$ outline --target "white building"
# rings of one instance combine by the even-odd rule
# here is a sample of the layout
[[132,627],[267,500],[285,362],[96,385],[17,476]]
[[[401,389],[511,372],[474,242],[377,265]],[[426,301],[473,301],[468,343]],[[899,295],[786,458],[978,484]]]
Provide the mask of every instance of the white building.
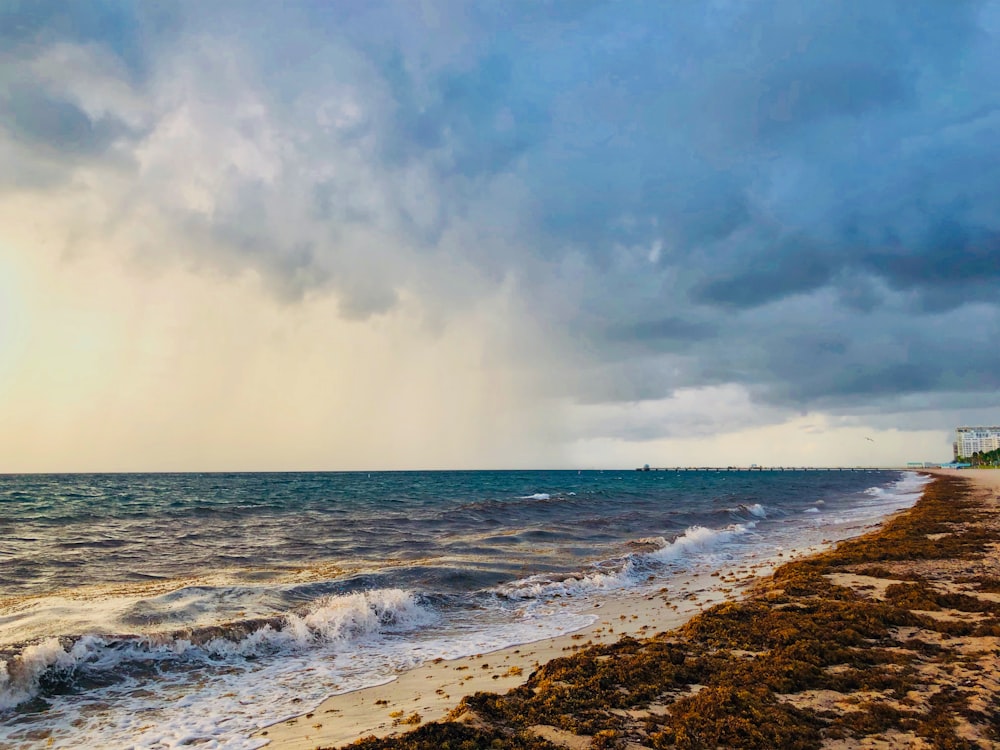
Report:
[[964,426],[956,428],[956,435],[957,439],[954,445],[955,458],[962,457],[968,458],[977,452],[991,451],[1000,448],[1000,426]]

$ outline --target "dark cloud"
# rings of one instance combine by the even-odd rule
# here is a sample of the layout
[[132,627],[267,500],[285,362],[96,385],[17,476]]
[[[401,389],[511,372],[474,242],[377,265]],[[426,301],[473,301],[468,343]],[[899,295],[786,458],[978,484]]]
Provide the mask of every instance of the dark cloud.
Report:
[[50,95],[39,88],[19,85],[12,88],[5,97],[0,97],[0,117],[8,131],[17,139],[31,148],[39,148],[68,156],[96,156],[106,151],[117,138],[129,131],[122,122],[106,119],[93,119],[73,102]]
[[715,335],[715,327],[711,325],[678,317],[667,317],[653,320],[646,320],[626,325],[617,325],[612,328],[609,333],[611,337],[620,337],[647,343],[666,341],[671,342],[680,342],[703,339]]
[[[197,216],[175,217],[196,236],[202,262],[255,267],[290,301],[313,289],[333,288],[353,318],[384,312],[408,289],[449,314],[459,315],[476,285],[514,287],[524,312],[572,363],[558,385],[583,402],[659,398],[686,387],[739,383],[760,399],[787,408],[865,409],[901,395],[978,394],[995,401],[1000,382],[1000,297],[1000,15],[997,2],[917,3],[902,1],[846,4],[825,2],[507,3],[181,5],[162,36],[147,5],[97,5],[84,35],[167,87],[155,72],[206,48],[220,51],[200,73],[190,103],[218,100],[216,118],[230,126],[244,85],[262,110],[260,131],[274,133],[270,172],[221,166],[217,205]],[[91,118],[74,101],[14,83],[6,92],[5,127],[20,140],[71,153],[99,154],[121,134],[113,117]],[[48,4],[7,19],[8,36],[38,47],[69,34],[65,4]],[[344,114],[331,118],[318,113],[326,105]]]
[[425,87],[426,81],[415,81],[397,56],[383,69],[396,106],[391,128],[387,133],[385,157],[393,160],[408,159],[424,160],[431,154],[444,177],[454,174],[472,178],[486,174],[495,174],[509,169],[516,158],[543,136],[546,122],[544,108],[522,98],[513,78],[514,66],[504,53],[496,52],[476,60],[465,69],[442,71],[430,81],[429,92],[422,95],[415,89]]
[[904,310],[887,311],[882,315],[856,315],[846,311],[810,314],[800,309],[800,318],[785,317],[769,336],[760,338],[763,353],[761,357],[745,356],[745,363],[756,370],[761,381],[768,383],[765,397],[770,401],[796,404],[808,408],[821,406],[830,408],[903,395],[923,395],[932,400],[935,392],[992,394],[1000,389],[1000,358],[994,348],[983,345],[983,335],[1000,327],[1000,316],[995,309],[961,309],[940,315],[925,314],[915,315]]
[[709,271],[711,278],[702,283],[694,294],[696,301],[732,308],[752,307],[795,294],[807,293],[824,286],[831,280],[836,267],[811,238],[799,235],[776,240],[773,246],[756,256],[740,258],[736,261],[750,266],[742,268],[731,268],[725,259]]

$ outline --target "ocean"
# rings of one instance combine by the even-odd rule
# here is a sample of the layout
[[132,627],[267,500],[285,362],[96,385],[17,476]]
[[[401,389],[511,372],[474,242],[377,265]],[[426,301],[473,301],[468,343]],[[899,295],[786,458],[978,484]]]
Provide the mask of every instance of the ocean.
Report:
[[565,634],[592,624],[594,604],[614,598],[669,591],[682,577],[735,565],[779,560],[793,550],[821,546],[855,535],[916,500],[926,478],[902,472],[803,472],[470,471],[438,472],[32,475],[0,475],[0,747],[164,748],[191,745],[207,748],[256,748],[265,742],[252,735],[262,727],[308,711],[329,695],[391,681],[400,671],[437,658],[455,658]]

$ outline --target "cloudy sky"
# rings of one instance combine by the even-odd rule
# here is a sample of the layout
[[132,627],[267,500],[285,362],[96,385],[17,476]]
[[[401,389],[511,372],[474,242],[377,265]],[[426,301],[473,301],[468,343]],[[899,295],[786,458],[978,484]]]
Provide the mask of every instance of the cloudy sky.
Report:
[[1000,6],[995,2],[585,2],[78,2],[0,2],[0,471],[612,467],[690,464],[884,464],[949,458],[956,424],[1000,423]]

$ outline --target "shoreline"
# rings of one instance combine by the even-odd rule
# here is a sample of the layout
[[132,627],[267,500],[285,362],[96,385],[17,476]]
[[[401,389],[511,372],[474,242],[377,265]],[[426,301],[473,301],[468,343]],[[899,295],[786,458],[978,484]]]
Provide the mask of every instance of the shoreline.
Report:
[[685,574],[678,585],[660,589],[658,593],[639,593],[606,601],[594,609],[595,622],[572,633],[451,660],[437,659],[402,672],[386,683],[330,696],[314,709],[272,723],[255,732],[254,739],[267,741],[265,747],[280,750],[312,750],[318,747],[344,747],[363,738],[397,737],[423,725],[445,719],[461,700],[480,691],[502,693],[526,683],[530,675],[551,660],[580,652],[589,647],[609,646],[624,637],[646,638],[679,628],[707,609],[721,603],[737,601],[786,562],[815,555],[831,545],[823,544],[786,550],[780,556],[724,565],[719,571]]
[[891,516],[874,531],[786,563],[768,577],[746,577],[741,590],[715,607],[713,601],[691,602],[675,610],[654,595],[640,611],[606,605],[597,624],[579,633],[477,657],[422,666],[383,686],[332,697],[310,714],[271,726],[256,736],[275,748],[340,747],[364,734],[353,746],[365,750],[439,748],[445,743],[515,748],[820,747],[835,750],[858,747],[1000,747],[1000,667],[1000,566],[995,557],[1000,541],[1000,472],[925,470],[936,477],[914,507]]
[[[591,646],[613,644],[623,637],[643,638],[678,628],[705,609],[736,597],[777,566],[770,559],[725,569],[717,575],[706,573],[687,575],[672,593],[635,594],[604,602],[593,609],[596,621],[571,633],[450,660],[436,659],[401,673],[388,682],[330,696],[314,709],[296,717],[280,720],[258,731],[254,736],[268,741],[267,750],[313,750],[318,747],[341,747],[366,737],[389,737],[405,734],[418,723],[412,717],[418,714],[420,725],[444,719],[463,698],[481,691],[504,692],[525,683],[534,671],[555,658],[573,654]],[[797,559],[815,552],[810,548],[788,552],[784,559]],[[727,584],[724,591],[716,587],[720,579]]]

